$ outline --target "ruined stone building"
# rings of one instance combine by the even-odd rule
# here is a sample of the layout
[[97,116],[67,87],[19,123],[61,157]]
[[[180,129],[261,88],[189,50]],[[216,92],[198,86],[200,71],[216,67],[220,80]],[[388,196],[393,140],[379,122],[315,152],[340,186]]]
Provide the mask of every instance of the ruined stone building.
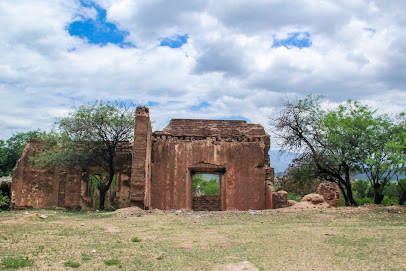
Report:
[[[218,120],[172,119],[167,127],[160,131],[152,132],[148,107],[137,107],[135,119],[135,142],[122,142],[118,151],[118,159],[120,167],[116,176],[116,181],[114,202],[117,207],[138,206],[143,208],[211,210],[258,210],[275,208],[287,201],[282,197],[273,191],[273,174],[268,153],[270,146],[270,138],[261,125],[234,120]],[[77,168],[62,169],[54,168],[39,171],[31,167],[29,159],[42,143],[38,141],[30,141],[27,145],[21,158],[14,169],[11,191],[11,203],[14,208],[41,208],[57,206],[64,207],[89,207],[90,198],[89,191],[89,172],[82,172]],[[220,195],[210,195],[192,196],[193,174],[213,174],[219,176]]]

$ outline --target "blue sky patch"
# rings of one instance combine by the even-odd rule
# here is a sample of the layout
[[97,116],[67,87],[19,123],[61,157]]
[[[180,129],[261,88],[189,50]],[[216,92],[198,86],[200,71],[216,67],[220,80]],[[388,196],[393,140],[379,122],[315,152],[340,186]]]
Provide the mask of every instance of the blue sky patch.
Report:
[[193,111],[198,111],[202,108],[205,108],[210,106],[211,105],[207,102],[204,102],[200,103],[200,104],[196,106],[192,106],[189,108]]
[[283,46],[287,48],[287,49],[291,49],[293,46],[297,47],[301,49],[307,47],[311,47],[312,43],[310,39],[310,34],[307,32],[296,32],[292,33],[289,33],[288,38],[279,40],[274,37],[274,41],[272,47],[273,48],[275,48]]
[[185,35],[177,35],[160,39],[160,46],[167,46],[171,48],[178,48],[182,46],[184,44],[186,44],[189,37],[186,33]]
[[144,106],[151,107],[159,105],[159,103],[154,101],[148,101],[148,103]]
[[82,38],[86,38],[90,44],[106,45],[108,43],[116,44],[121,47],[136,47],[132,44],[124,41],[125,37],[129,35],[129,32],[118,29],[116,25],[112,23],[106,21],[106,10],[102,8],[92,1],[80,0],[81,6],[89,8],[93,8],[97,11],[97,15],[95,19],[91,18],[87,18],[80,16],[82,20],[77,20],[71,23],[67,26],[67,30],[71,36],[76,36]]

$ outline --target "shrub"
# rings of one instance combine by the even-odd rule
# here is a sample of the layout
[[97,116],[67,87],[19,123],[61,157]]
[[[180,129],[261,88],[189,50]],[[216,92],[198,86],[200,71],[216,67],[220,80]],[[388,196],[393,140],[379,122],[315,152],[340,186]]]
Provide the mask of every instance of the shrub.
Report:
[[390,206],[393,205],[398,205],[399,199],[398,197],[392,197],[384,196],[384,199],[383,199],[381,204],[384,205]]
[[1,189],[0,192],[0,208],[2,208],[4,206],[8,206],[8,204],[10,200],[8,196],[7,195],[3,195]]
[[90,258],[86,253],[82,253],[82,261],[86,261],[90,260]]
[[143,240],[137,237],[134,237],[132,240],[132,242],[140,242]]
[[385,186],[383,192],[384,195],[390,197],[388,198],[398,197],[400,194],[400,192],[398,188],[398,184],[395,182],[389,181]]
[[65,267],[78,268],[80,265],[80,263],[72,261],[68,260],[70,261],[65,262],[64,265]]
[[8,257],[2,259],[2,265],[7,269],[15,268],[15,269],[32,266],[33,264],[33,260],[28,259],[28,257]]
[[342,195],[340,195],[339,202],[337,205],[338,206],[346,206],[344,198]]
[[297,202],[300,202],[302,198],[300,195],[296,195],[292,193],[288,193],[287,198],[289,200],[293,200]]
[[355,198],[355,199],[359,206],[360,205],[369,204],[373,204],[374,202],[375,201],[371,198]]
[[370,185],[368,180],[364,180],[360,179],[358,180],[354,180],[352,183],[352,185],[353,189],[355,195],[356,192],[357,194],[360,198],[365,198],[367,191],[367,190]]
[[105,260],[104,262],[107,266],[120,265],[120,260],[116,259],[111,259],[109,260]]

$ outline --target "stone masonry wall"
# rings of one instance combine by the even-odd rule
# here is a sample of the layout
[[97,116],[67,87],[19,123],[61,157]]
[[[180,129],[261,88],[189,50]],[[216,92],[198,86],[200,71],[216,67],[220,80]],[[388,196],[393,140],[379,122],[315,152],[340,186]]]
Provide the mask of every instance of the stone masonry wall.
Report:
[[219,211],[221,210],[220,205],[221,204],[219,195],[200,195],[202,196],[197,196],[193,197],[193,210],[198,211]]

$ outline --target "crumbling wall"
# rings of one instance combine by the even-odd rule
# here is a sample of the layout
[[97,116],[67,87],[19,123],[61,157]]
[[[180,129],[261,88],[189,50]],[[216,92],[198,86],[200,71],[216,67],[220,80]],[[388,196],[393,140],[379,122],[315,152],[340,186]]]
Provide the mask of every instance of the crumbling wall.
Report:
[[285,191],[279,191],[275,193],[273,193],[273,209],[284,208],[288,207],[288,203],[287,194],[289,194]]
[[265,209],[274,209],[274,200],[275,190],[273,184],[273,182],[268,181],[267,180],[265,190],[266,188],[265,195]]
[[43,208],[47,207],[58,206],[58,192],[59,182],[55,181],[61,178],[60,170],[56,169],[38,170],[33,168],[29,160],[35,153],[35,152],[43,147],[41,141],[33,140],[28,142],[20,159],[18,160],[13,172],[11,188],[11,207],[15,209],[32,208]]
[[[58,167],[39,170],[35,168],[31,165],[30,158],[34,156],[36,151],[43,149],[42,141],[38,140],[33,140],[27,143],[22,155],[14,168],[11,186],[11,207],[14,209],[37,208],[65,207],[69,208],[80,207],[91,207],[92,197],[87,194],[87,184],[89,180],[90,173],[81,171],[80,167],[58,168]],[[119,144],[117,157],[119,166],[119,175],[121,179],[130,178],[131,170],[131,143],[127,142],[123,142]],[[125,189],[122,189],[120,193],[125,194]],[[129,198],[129,193],[123,196]]]
[[152,129],[149,114],[149,109],[146,107],[137,107],[136,112],[133,151],[132,168],[130,190],[130,198],[131,204],[139,207],[144,208],[144,205],[149,206],[150,199],[149,194],[145,192],[149,190],[150,176],[151,146],[151,137]]
[[[145,107],[137,107],[135,119],[135,143],[121,142],[117,150],[116,188],[114,202],[119,207],[135,205],[144,208],[175,209],[193,209],[195,204],[197,209],[241,210],[275,208],[285,203],[285,197],[274,192],[273,187],[274,172],[270,166],[269,156],[270,138],[261,125],[248,123],[244,121],[218,120],[197,120],[175,119],[162,131],[152,133],[149,109]],[[83,172],[77,167],[65,169],[53,168],[39,171],[31,167],[29,159],[42,146],[40,141],[31,141],[27,145],[21,158],[14,169],[11,196],[11,202],[14,208],[25,208],[29,207],[40,208],[56,206],[67,207],[88,207],[92,201],[92,195],[89,195],[88,186],[89,176],[93,172]],[[216,197],[204,197],[193,202],[192,190],[193,174],[214,173],[220,175],[220,195]]]
[[133,147],[133,143],[129,142],[123,142],[118,146],[117,153],[116,163],[118,166],[116,176],[116,181],[115,194],[114,205],[118,207],[126,207],[131,206],[130,197],[132,165]]
[[339,202],[340,198],[340,189],[338,185],[334,183],[330,182],[328,183],[323,183],[319,184],[318,189],[318,194],[322,195],[325,201],[331,205],[332,206],[336,207]]
[[269,167],[269,137],[261,125],[251,124],[241,121],[191,120],[171,120],[170,124],[162,131],[153,133],[152,149],[151,208],[168,209],[192,209],[192,176],[199,169],[195,169],[196,165],[203,164],[209,165],[206,170],[206,174],[216,170],[216,166],[225,169],[220,182],[221,210],[266,209],[265,188],[265,182],[267,178],[272,178],[272,172]]

